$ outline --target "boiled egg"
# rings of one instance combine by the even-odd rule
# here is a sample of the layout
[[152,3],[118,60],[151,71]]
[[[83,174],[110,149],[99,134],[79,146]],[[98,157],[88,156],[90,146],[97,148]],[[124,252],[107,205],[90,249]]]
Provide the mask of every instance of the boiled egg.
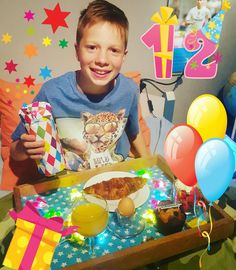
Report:
[[118,208],[117,208],[120,215],[127,217],[128,217],[132,216],[135,212],[135,207],[134,203],[132,199],[128,197],[125,197],[121,199],[118,204]]

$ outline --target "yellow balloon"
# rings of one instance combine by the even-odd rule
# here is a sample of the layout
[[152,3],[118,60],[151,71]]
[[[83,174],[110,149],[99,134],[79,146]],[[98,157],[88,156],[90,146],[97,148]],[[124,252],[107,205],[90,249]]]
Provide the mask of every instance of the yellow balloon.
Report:
[[211,138],[224,138],[226,132],[227,124],[227,116],[226,111],[221,101],[216,97],[207,93],[196,98],[192,103],[189,108],[187,115],[187,124],[192,126],[198,131],[202,138],[203,142]]

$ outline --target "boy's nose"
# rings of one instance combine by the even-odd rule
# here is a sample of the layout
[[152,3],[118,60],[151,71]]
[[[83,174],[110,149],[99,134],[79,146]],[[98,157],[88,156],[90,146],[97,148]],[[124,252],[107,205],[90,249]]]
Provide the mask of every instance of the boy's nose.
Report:
[[108,64],[108,60],[106,52],[101,50],[101,51],[98,52],[96,58],[95,62],[97,63],[95,64],[101,65],[103,66]]

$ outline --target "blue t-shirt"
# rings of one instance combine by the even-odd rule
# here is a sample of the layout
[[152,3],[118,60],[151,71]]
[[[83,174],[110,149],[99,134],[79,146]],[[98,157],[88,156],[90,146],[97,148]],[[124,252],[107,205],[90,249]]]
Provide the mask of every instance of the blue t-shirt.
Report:
[[[135,137],[139,132],[138,117],[138,86],[131,80],[120,74],[116,77],[116,83],[113,89],[105,95],[87,95],[78,89],[76,79],[76,72],[69,72],[59,77],[49,80],[42,87],[34,101],[41,101],[48,102],[52,107],[52,111],[53,117],[56,123],[58,134],[64,150],[67,167],[72,170],[79,170],[85,168],[92,168],[116,162],[123,161],[128,155],[130,148],[128,137],[131,138]],[[20,138],[21,135],[27,131],[21,122],[11,136],[14,141]]]

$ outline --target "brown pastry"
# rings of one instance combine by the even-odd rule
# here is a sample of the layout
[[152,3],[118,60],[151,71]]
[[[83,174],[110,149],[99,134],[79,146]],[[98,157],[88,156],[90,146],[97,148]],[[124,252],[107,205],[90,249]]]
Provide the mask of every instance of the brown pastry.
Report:
[[147,179],[139,177],[119,177],[115,178],[111,178],[110,180],[100,182],[85,188],[84,190],[85,194],[98,195],[105,199],[110,200],[117,200],[127,196],[137,191],[143,187],[146,183]]

